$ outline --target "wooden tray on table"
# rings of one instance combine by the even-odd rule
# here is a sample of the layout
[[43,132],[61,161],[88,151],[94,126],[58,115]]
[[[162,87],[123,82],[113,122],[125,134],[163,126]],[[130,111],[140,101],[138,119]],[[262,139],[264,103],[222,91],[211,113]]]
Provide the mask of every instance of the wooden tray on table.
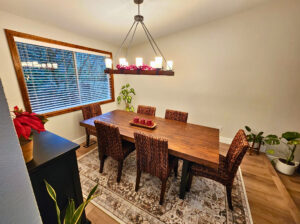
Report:
[[134,123],[133,121],[128,122],[130,123],[130,125],[141,127],[150,129],[154,129],[157,125],[154,121],[152,126],[148,126],[143,124],[138,123]]

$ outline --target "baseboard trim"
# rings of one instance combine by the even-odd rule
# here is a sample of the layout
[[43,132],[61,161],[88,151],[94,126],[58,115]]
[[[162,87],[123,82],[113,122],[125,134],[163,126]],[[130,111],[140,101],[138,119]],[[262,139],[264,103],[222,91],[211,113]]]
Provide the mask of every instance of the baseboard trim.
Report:
[[231,144],[231,143],[233,139],[232,138],[228,138],[226,137],[220,136],[219,140],[221,143],[230,144]]
[[84,141],[85,143],[86,137],[85,135],[81,137],[71,141],[75,143],[78,144],[82,144]]

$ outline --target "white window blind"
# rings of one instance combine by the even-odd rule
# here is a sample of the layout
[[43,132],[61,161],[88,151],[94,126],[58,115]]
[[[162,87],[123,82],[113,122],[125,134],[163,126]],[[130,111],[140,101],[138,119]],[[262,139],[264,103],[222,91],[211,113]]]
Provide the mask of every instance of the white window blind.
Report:
[[91,103],[111,100],[110,76],[104,73],[105,65],[105,56],[88,52],[86,53],[80,51],[50,47],[16,41],[18,51],[20,58],[28,92],[32,110],[33,112],[42,114]]

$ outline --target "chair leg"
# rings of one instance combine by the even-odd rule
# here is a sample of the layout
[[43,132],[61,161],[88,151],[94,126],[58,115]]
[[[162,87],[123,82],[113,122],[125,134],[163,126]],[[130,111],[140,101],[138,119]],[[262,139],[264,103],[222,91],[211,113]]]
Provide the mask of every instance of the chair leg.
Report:
[[104,164],[105,160],[105,155],[101,155],[100,158],[100,171],[98,172],[102,173],[103,171]]
[[119,183],[121,179],[122,171],[123,163],[123,159],[122,161],[118,161],[118,169],[117,182]]
[[141,175],[141,172],[139,168],[137,168],[137,172],[136,181],[135,191],[137,192],[139,188],[140,179]]
[[178,161],[177,161],[174,167],[174,172],[176,178],[178,175]]
[[193,175],[190,171],[187,184],[186,191],[189,192],[191,188],[193,177]]
[[233,210],[232,201],[231,192],[232,194],[232,186],[226,186],[227,198],[228,204],[230,209]]
[[164,197],[166,188],[167,179],[163,179],[162,181],[161,192],[159,204],[162,205],[164,201]]

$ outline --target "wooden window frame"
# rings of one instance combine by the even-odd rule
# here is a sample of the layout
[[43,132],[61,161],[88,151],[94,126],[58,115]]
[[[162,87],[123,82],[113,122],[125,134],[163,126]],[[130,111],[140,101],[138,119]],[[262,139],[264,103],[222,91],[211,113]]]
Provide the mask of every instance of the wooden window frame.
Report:
[[[18,37],[37,41],[69,47],[88,51],[100,53],[109,55],[112,60],[112,54],[111,52],[95,49],[78,45],[64,42],[55,40],[34,35],[28,34],[7,29],[5,29],[5,32],[10,51],[14,66],[22,97],[25,108],[27,112],[32,112],[31,104],[22,68],[21,62],[14,37]],[[42,114],[47,117],[50,117],[59,115],[79,110],[81,110],[83,105],[79,105],[81,106],[72,107],[55,111]],[[114,82],[114,78],[113,74],[110,74],[110,86],[111,98],[110,100],[95,102],[100,104],[98,105],[114,102],[115,100]]]

